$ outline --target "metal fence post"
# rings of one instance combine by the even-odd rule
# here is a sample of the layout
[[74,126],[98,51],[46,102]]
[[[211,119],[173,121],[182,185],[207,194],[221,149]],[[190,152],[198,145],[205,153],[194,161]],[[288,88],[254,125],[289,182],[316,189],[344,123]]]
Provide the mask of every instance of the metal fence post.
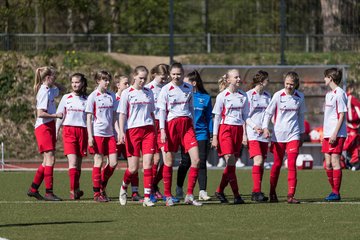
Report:
[[110,53],[111,53],[112,49],[110,48],[112,48],[111,43],[111,33],[108,33],[107,36],[107,42],[108,48],[107,52]]
[[305,36],[305,52],[308,53],[309,51],[309,36],[307,33]]
[[211,53],[211,34],[209,33],[207,33],[207,53]]

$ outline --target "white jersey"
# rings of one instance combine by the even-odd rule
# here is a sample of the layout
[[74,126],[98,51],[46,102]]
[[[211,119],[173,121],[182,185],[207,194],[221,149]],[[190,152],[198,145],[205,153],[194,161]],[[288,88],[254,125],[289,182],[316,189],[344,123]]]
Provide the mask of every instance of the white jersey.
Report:
[[[49,88],[49,87],[43,84],[39,89],[39,90],[36,97],[36,109],[41,109],[45,111],[49,114],[55,114],[56,112],[56,108],[55,99],[59,94],[59,89],[56,87]],[[41,125],[55,120],[55,118],[41,118],[37,117],[35,125],[35,129]]]
[[247,97],[246,93],[241,90],[235,91],[237,92],[231,93],[227,88],[225,90],[218,94],[212,113],[220,116],[220,124],[235,125],[244,125],[249,113],[249,106]]
[[157,107],[157,103],[159,95],[161,90],[164,85],[162,84],[157,83],[156,80],[153,80],[145,86],[146,88],[150,89],[153,93],[155,104],[155,109],[154,116],[155,114],[155,119],[159,119],[159,108]]
[[248,116],[246,128],[247,132],[248,140],[255,140],[263,142],[268,142],[269,140],[265,138],[264,138],[263,134],[259,135],[254,129],[255,125],[256,126],[261,128],[264,119],[265,111],[270,102],[271,98],[271,96],[268,92],[264,91],[262,94],[258,93],[255,89],[252,89],[247,92],[247,94],[249,105],[249,114]]
[[305,132],[304,123],[304,113],[306,112],[306,108],[304,96],[302,93],[296,90],[293,95],[286,94],[285,89],[283,89],[275,93],[273,97],[265,111],[265,114],[262,128],[268,128],[268,125],[272,116],[274,116],[274,132],[272,135],[272,142],[288,142],[294,140],[300,140],[300,134]]
[[67,126],[87,127],[86,126],[86,112],[85,114],[86,104],[87,98],[83,96],[79,96],[72,93],[68,93],[70,94],[65,94],[62,98],[57,109],[57,113],[62,113],[63,115],[63,120],[62,125]]
[[194,109],[193,104],[193,100],[192,85],[185,82],[182,85],[178,86],[170,82],[164,86],[161,90],[159,97],[158,96],[157,106],[160,110],[164,110],[168,112],[166,121],[169,121],[178,117],[186,117],[193,118]]
[[127,117],[127,127],[128,129],[150,125],[154,124],[153,118],[151,115],[155,110],[154,99],[153,92],[149,89],[144,87],[143,89],[138,90],[131,86],[123,91],[121,95],[120,103],[116,112],[125,114]]
[[102,93],[97,89],[91,93],[88,98],[86,106],[86,113],[93,113],[93,132],[94,136],[109,137],[114,135],[114,126],[113,115],[115,110],[114,107],[115,103],[114,95],[109,92]]
[[[338,87],[333,91],[331,91],[326,94],[325,100],[324,113],[324,117],[323,130],[324,138],[330,138],[334,131],[336,127],[339,117],[339,113],[343,112],[344,113],[348,112],[347,111],[347,100],[348,100],[345,92],[339,87]],[[337,135],[337,137],[345,137],[347,136],[346,127],[346,113],[344,119]]]

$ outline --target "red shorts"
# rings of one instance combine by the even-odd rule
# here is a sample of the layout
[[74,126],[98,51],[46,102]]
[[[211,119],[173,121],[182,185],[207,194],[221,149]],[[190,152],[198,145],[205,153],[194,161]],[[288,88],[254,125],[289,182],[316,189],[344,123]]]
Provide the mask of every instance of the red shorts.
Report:
[[260,155],[265,159],[267,158],[268,144],[268,142],[264,142],[253,140],[249,140],[248,143],[249,154],[249,158],[252,158],[256,156]]
[[155,128],[156,138],[155,149],[155,153],[160,153],[161,151],[161,147],[165,146],[163,145],[165,144],[161,143],[161,133],[159,124],[159,120],[156,119],[155,122]]
[[83,127],[69,126],[64,126],[63,129],[63,137],[64,155],[73,154],[75,154],[82,157],[87,155],[87,150],[88,140],[87,129]]
[[184,149],[185,153],[186,153],[193,147],[198,146],[194,129],[193,125],[193,121],[191,118],[187,117],[178,117],[180,118],[176,118],[169,121],[166,130],[167,137],[167,141],[164,147],[165,152],[177,152],[178,150],[179,145],[181,145]]
[[218,150],[218,154],[220,157],[225,155],[226,154],[233,154],[237,157],[240,157],[240,151],[242,146],[243,132],[243,126],[235,125],[220,124],[219,128],[218,139],[219,145]]
[[126,160],[127,158],[127,156],[125,144],[118,144],[117,146],[116,144],[118,158],[119,157],[122,155]]
[[274,153],[274,151],[276,151],[283,154],[286,152],[287,154],[292,153],[294,153],[299,154],[300,142],[299,140],[293,140],[289,142],[271,142],[270,151],[270,152]]
[[114,136],[108,137],[94,136],[94,143],[93,147],[88,147],[89,153],[92,154],[96,154],[107,155],[117,153],[116,145],[116,141]]
[[41,125],[36,128],[35,129],[35,136],[37,141],[39,154],[40,153],[52,151],[55,151],[56,147],[56,132],[55,121],[52,121]]
[[129,157],[133,156],[140,157],[140,150],[144,156],[145,153],[146,154],[154,154],[155,152],[155,143],[156,139],[154,126],[153,125],[149,125],[145,126],[128,129],[126,133],[126,142],[125,140],[127,156]]
[[345,138],[343,137],[337,137],[337,138],[334,144],[329,144],[329,138],[324,138],[322,144],[322,151],[323,153],[334,154],[341,154],[342,152],[345,140]]

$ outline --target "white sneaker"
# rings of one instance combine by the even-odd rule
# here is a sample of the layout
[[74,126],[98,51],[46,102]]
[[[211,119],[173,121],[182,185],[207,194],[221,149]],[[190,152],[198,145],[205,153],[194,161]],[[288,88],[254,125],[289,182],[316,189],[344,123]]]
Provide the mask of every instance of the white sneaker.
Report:
[[236,163],[236,167],[239,168],[245,167],[245,164],[243,163],[242,162],[240,158],[239,158]]
[[220,157],[222,158],[219,158],[219,163],[218,161],[217,167],[225,167],[226,164],[224,158]]
[[207,201],[211,200],[211,199],[210,195],[209,197],[206,191],[204,190],[200,190],[199,195],[199,200]]
[[184,195],[184,193],[182,187],[177,186],[176,189],[176,198],[181,199],[183,199]]
[[186,195],[184,202],[186,204],[196,206],[202,206],[202,203],[198,202],[199,201],[194,200],[194,196],[192,195]]
[[127,190],[123,189],[122,185],[120,188],[119,199],[120,204],[124,206],[125,204],[126,206],[127,200]]
[[166,206],[170,207],[174,206],[173,197],[167,197],[166,200]]
[[151,207],[155,206],[155,203],[152,202],[149,197],[145,197],[143,201],[143,206],[146,207]]
[[213,165],[208,162],[206,162],[206,166],[209,167],[213,167]]

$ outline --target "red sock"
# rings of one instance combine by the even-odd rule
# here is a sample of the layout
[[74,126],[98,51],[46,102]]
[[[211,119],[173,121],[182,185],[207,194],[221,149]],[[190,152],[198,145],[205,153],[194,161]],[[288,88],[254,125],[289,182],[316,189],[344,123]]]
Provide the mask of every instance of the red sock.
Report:
[[99,167],[93,167],[92,173],[93,189],[94,193],[98,193],[100,192],[101,182],[101,168]]
[[44,179],[46,191],[48,193],[52,193],[53,189],[53,171],[54,167],[52,166],[45,166],[44,173]]
[[188,179],[188,185],[187,194],[189,195],[193,195],[194,188],[198,177],[199,172],[199,168],[190,167],[190,169]]
[[334,188],[333,173],[333,169],[326,169],[326,172],[329,184],[331,185],[332,191],[333,192],[334,192]]
[[340,190],[342,179],[342,171],[341,169],[337,169],[335,170],[334,168],[333,172],[333,176],[334,188],[333,192],[336,194],[340,194]]
[[150,197],[152,183],[153,181],[152,169],[144,169],[144,180],[143,178],[144,186],[144,197]]
[[133,175],[127,168],[124,174],[122,186],[123,189],[127,189],[127,188],[130,183],[133,176]]
[[38,168],[33,180],[30,190],[30,191],[35,192],[37,192],[44,178],[44,169],[45,169],[43,165],[41,164]]
[[171,167],[167,166],[164,164],[163,170],[163,174],[164,190],[164,194],[166,197],[170,197],[171,195],[172,176],[172,171],[173,173],[172,165]]
[[274,160],[274,164],[271,169],[270,176],[270,194],[275,194],[276,192],[276,188],[278,180],[280,174],[281,164],[281,160],[280,162],[276,162],[275,158]]
[[75,189],[76,191],[76,181],[77,169],[75,168],[70,168],[68,171],[69,178],[70,184],[70,191],[74,192]]
[[113,174],[116,168],[117,167],[112,167],[109,165],[108,164],[105,168],[107,169],[105,171],[104,169],[101,173],[101,189],[104,190],[105,190],[107,185],[108,181]]
[[153,164],[152,168],[152,172],[153,180],[156,176],[158,167],[158,164]]
[[[136,174],[135,172],[131,180],[132,192],[135,193],[133,192],[138,192],[139,180],[139,175],[137,171]],[[151,176],[152,174],[152,169],[146,169],[151,171]],[[144,171],[144,177],[145,175],[145,169]],[[151,179],[152,181],[152,176]],[[145,189],[145,186],[144,187]]]
[[75,190],[79,190],[80,188],[80,183],[81,169],[76,169],[75,179],[75,183],[73,184],[75,184],[74,188]]
[[154,186],[158,185],[158,183],[163,179],[163,175],[164,169],[163,171],[164,167],[164,164],[161,164],[158,171],[157,172],[155,178],[153,180],[153,185],[156,185]]
[[262,183],[264,171],[264,166],[261,166],[260,171],[260,176],[261,176],[260,180]]
[[253,192],[261,192],[261,185],[262,175],[261,166],[253,165],[252,170],[253,187],[252,193]]
[[292,153],[288,154],[288,195],[294,196],[296,191],[297,181],[297,174],[296,165],[296,161],[298,154],[296,154]]
[[234,195],[234,197],[236,197],[240,196],[239,191],[237,180],[236,173],[236,167],[234,166],[228,166],[229,171],[228,173],[228,177],[230,185]]
[[226,186],[227,186],[228,182],[228,167],[227,165],[224,169],[221,180],[220,184],[217,189],[216,192],[223,193]]

